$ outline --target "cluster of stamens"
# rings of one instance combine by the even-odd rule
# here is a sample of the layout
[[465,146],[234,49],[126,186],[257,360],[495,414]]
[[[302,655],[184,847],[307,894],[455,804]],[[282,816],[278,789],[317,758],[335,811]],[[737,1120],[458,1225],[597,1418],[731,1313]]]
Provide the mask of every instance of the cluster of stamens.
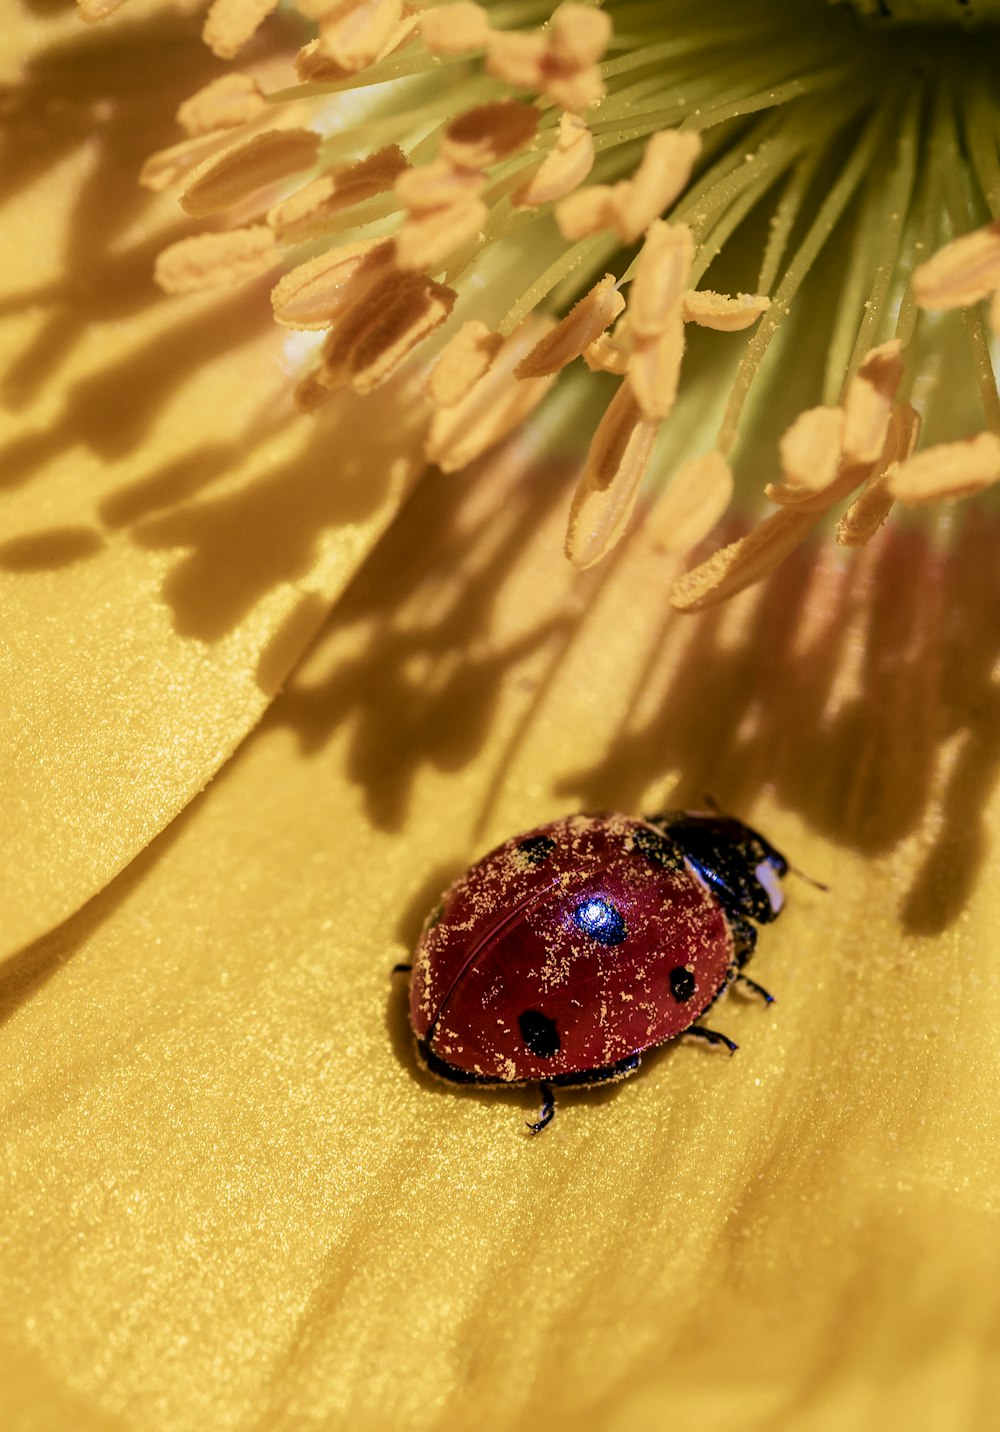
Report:
[[[427,457],[448,471],[461,468],[507,436],[539,405],[560,372],[576,359],[621,381],[596,429],[570,513],[565,550],[575,566],[591,567],[621,539],[636,508],[657,438],[677,399],[688,323],[729,333],[752,328],[783,293],[717,293],[697,286],[712,256],[702,252],[696,211],[667,218],[707,155],[694,117],[677,128],[639,126],[631,169],[607,182],[587,183],[602,146],[593,124],[602,117],[611,20],[591,3],[563,3],[539,29],[497,29],[486,9],[470,0],[427,6],[395,0],[298,0],[298,8],[319,24],[319,34],[297,57],[301,86],[272,101],[250,75],[233,73],[211,83],[178,111],[186,139],[149,159],[142,181],[155,190],[183,182],[182,207],[194,217],[222,217],[227,227],[182,240],[160,255],[156,278],[166,291],[181,294],[285,268],[272,293],[274,317],[289,329],[322,331],[313,366],[297,382],[296,401],[310,411],[343,387],[365,395],[390,380],[423,344],[429,359]],[[678,580],[674,605],[692,610],[722,599],[764,576],[828,511],[855,494],[836,530],[842,545],[861,546],[879,529],[895,499],[911,503],[970,494],[1000,478],[1000,437],[992,432],[915,452],[921,423],[914,405],[896,397],[904,370],[903,342],[896,337],[858,355],[838,399],[800,413],[779,443],[780,478],[764,489],[778,510],[755,529]],[[481,65],[483,101],[436,125],[407,149],[392,141],[345,163],[330,162],[328,139],[308,121],[309,105],[367,69],[376,80],[395,57],[413,53],[426,65],[457,60]],[[733,490],[732,431],[716,447],[681,464],[649,515],[649,530],[660,547],[685,553],[705,538],[725,511]],[[492,326],[474,315],[467,276],[493,235],[544,216],[565,247],[539,280]],[[995,223],[949,244],[914,272],[912,301],[929,310],[976,304],[992,295],[990,323],[1000,330],[1000,225]],[[261,0],[215,0],[205,34],[220,54],[233,54],[272,7]],[[622,274],[605,271],[559,319],[546,306],[560,281],[597,272],[630,245],[636,252]],[[324,248],[337,233],[368,228],[372,235]],[[745,159],[766,164],[767,142]]]

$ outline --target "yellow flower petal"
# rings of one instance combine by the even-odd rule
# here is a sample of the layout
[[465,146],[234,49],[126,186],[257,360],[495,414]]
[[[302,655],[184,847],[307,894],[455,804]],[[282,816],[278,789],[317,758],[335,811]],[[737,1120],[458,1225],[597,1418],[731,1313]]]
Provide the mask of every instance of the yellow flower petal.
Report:
[[[107,882],[201,789],[260,716],[339,591],[392,515],[415,471],[419,433],[393,397],[383,400],[378,422],[345,397],[318,422],[294,414],[280,336],[262,312],[262,294],[165,300],[152,285],[153,262],[174,222],[174,202],[135,189],[139,148],[124,127],[110,161],[98,206],[91,196],[94,147],[83,118],[72,132],[29,105],[11,133],[22,142],[23,187],[4,209],[2,349],[8,407],[0,415],[0,587],[4,640],[0,874],[1,956],[61,921]],[[67,44],[77,94],[107,84],[103,40],[77,27]],[[158,77],[167,93],[132,94],[138,117],[171,109],[190,82],[182,46]],[[335,438],[345,421],[356,429],[350,447]],[[2,40],[17,51],[17,25]]]
[[[910,1428],[933,1432],[993,1361],[998,1261],[992,1231],[1000,1162],[994,1078],[1000,991],[994,976],[995,892],[975,875],[995,861],[998,802],[987,790],[981,675],[993,662],[992,632],[964,631],[960,669],[939,675],[912,662],[912,613],[947,612],[927,598],[929,580],[960,604],[975,595],[982,530],[940,571],[919,541],[878,539],[851,572],[799,561],[718,615],[662,621],[672,564],[633,545],[599,585],[578,583],[549,556],[560,526],[548,472],[529,474],[510,454],[479,472],[421,485],[260,731],[192,809],[94,903],[7,970],[1,1067],[8,1121],[3,1219],[8,1277],[2,1308],[5,1404],[80,1426],[441,1428],[711,1426],[873,1426],[903,1408]],[[706,789],[760,825],[831,893],[788,880],[788,910],[762,937],[752,970],[779,997],[771,1011],[731,994],[710,1015],[741,1047],[732,1060],[681,1043],[616,1090],[561,1094],[554,1128],[531,1141],[534,1092],[455,1090],[416,1071],[405,1021],[405,979],[389,975],[448,878],[497,839],[574,806],[697,803]]]

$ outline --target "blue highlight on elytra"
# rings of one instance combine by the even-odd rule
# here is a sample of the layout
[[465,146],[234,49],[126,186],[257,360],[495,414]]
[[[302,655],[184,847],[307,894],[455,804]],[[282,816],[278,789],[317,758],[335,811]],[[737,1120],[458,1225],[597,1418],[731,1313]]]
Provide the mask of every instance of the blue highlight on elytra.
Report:
[[626,937],[626,927],[622,915],[612,903],[601,897],[591,897],[574,908],[573,920],[580,929],[603,945],[612,946],[621,943]]

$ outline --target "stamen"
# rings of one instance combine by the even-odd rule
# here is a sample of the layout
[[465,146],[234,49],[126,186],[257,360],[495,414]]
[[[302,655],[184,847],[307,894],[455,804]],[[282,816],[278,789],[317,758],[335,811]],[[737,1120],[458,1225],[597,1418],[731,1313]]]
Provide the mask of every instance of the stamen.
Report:
[[181,196],[180,203],[189,215],[201,217],[232,207],[262,189],[314,165],[320,141],[319,135],[309,129],[269,130],[233,148],[217,159],[208,161]]
[[710,290],[688,291],[682,297],[682,316],[686,322],[693,322],[701,326],[723,332],[741,331],[751,326],[770,306],[770,299],[764,294],[739,294],[735,296],[717,293]]
[[[845,421],[843,409],[820,406],[801,413],[779,440],[779,454],[782,473],[786,484],[796,490],[792,499],[826,489],[836,478],[842,456]],[[766,491],[771,500],[781,501],[778,485],[771,485]]]
[[901,463],[889,480],[890,490],[895,497],[910,504],[969,496],[1000,480],[1000,437],[990,432],[982,432],[973,438],[953,443],[939,444],[926,449]]
[[899,340],[892,340],[869,352],[849,382],[844,401],[843,451],[849,459],[859,462],[874,462],[881,452],[888,433],[892,404],[903,370]]
[[333,216],[375,195],[391,191],[400,175],[408,168],[408,162],[397,145],[389,145],[357,163],[336,168],[308,184],[267,212],[267,221],[284,242],[297,242],[323,230]]
[[1000,220],[952,241],[914,271],[913,286],[918,303],[925,309],[946,310],[967,306],[985,299],[1000,287]]
[[577,116],[566,112],[561,117],[556,145],[527,182],[514,191],[511,202],[517,207],[536,208],[559,199],[571,192],[586,178],[593,166],[595,155],[593,137],[586,123]]
[[458,168],[481,170],[493,165],[529,144],[538,130],[539,110],[512,100],[502,100],[465,111],[449,123],[441,138],[440,153],[443,160]]
[[203,41],[219,58],[229,60],[251,39],[265,19],[277,8],[278,0],[213,0],[207,15],[202,32]]
[[732,472],[722,453],[712,450],[681,465],[649,514],[647,528],[654,546],[665,552],[683,554],[695,547],[709,534],[724,513],[731,499],[734,485]]
[[625,301],[617,290],[614,276],[608,273],[550,333],[545,336],[513,370],[514,377],[520,379],[555,374],[583,352],[625,310]]
[[280,253],[273,233],[265,224],[245,228],[191,236],[170,246],[158,255],[154,271],[155,281],[164,292],[177,295],[241,282],[270,270],[280,261]]
[[275,318],[280,324],[297,329],[322,329],[332,325],[374,286],[382,284],[393,271],[393,240],[362,240],[333,250],[298,266],[283,277],[272,291],[271,300]]
[[514,431],[540,403],[554,381],[553,375],[518,381],[513,376],[513,369],[551,325],[544,320],[531,317],[503,343],[486,372],[459,401],[434,412],[425,449],[428,459],[447,473],[462,468]]
[[659,423],[644,416],[627,380],[621,384],[600,422],[590,447],[584,472],[572,503],[566,539],[566,553],[573,565],[581,569],[593,566],[615,546],[623,534],[638,498],[642,478],[651,455]]
[[421,36],[429,51],[434,54],[461,54],[486,48],[490,33],[489,17],[483,7],[469,0],[458,0],[458,3],[445,4],[423,12],[419,18]]
[[492,332],[479,320],[472,320],[464,324],[444,348],[431,373],[428,385],[428,395],[436,407],[452,407],[467,395],[488,370],[503,344],[502,335]]
[[332,60],[346,72],[353,73],[363,69],[377,59],[402,18],[402,0],[297,0],[298,7],[307,15],[320,21],[319,52]]
[[894,498],[889,483],[900,463],[908,459],[916,444],[921,426],[919,415],[910,403],[901,403],[894,408],[883,457],[840,521],[836,530],[836,539],[842,546],[862,547],[874,536],[886,519],[893,504]]
[[213,131],[241,126],[256,118],[267,108],[267,104],[256,82],[249,76],[236,72],[217,78],[180,105],[175,118],[188,135],[193,137],[212,133]]

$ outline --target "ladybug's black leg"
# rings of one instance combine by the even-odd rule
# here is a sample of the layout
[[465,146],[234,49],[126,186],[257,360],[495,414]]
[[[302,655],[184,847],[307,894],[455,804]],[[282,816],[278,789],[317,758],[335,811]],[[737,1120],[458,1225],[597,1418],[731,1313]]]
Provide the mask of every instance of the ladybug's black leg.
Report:
[[683,1032],[687,1035],[701,1038],[713,1045],[724,1044],[732,1054],[738,1049],[738,1045],[726,1036],[716,1031],[701,1026],[693,1025]]
[[411,963],[398,963],[393,968],[392,973],[395,974],[401,972],[411,972],[413,967]]
[[542,1106],[539,1121],[532,1123],[528,1121],[527,1126],[533,1134],[537,1134],[546,1128],[554,1117],[555,1107],[554,1095],[551,1087],[545,1083],[540,1083],[540,1092],[542,1099]]
[[763,986],[741,973],[738,973],[735,977],[735,981],[750,991],[763,999],[766,1004],[770,1004],[774,1002],[774,996],[769,993]]

